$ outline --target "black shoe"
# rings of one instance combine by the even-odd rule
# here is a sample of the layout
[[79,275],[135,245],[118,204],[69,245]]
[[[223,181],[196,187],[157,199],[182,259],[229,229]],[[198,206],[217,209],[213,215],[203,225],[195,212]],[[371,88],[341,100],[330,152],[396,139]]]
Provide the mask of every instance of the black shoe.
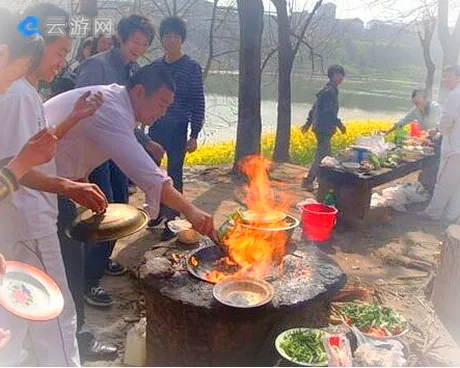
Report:
[[122,274],[126,273],[126,268],[114,261],[109,259],[109,260],[106,267],[105,273],[106,275],[117,276],[124,275]]
[[161,241],[168,241],[176,237],[177,235],[177,234],[169,229],[168,224],[166,221],[164,232],[163,230],[163,232],[161,236]]
[[84,344],[83,346],[79,345],[80,355],[82,360],[94,360],[92,361],[101,360],[113,360],[117,358],[118,354],[118,348],[115,346],[108,343],[102,342],[97,341],[96,339],[92,339],[88,344]]
[[91,305],[99,307],[110,307],[113,303],[113,299],[110,293],[106,292],[101,285],[97,283],[97,284],[88,288],[84,296],[86,302]]
[[148,230],[149,229],[157,227],[162,224],[162,223],[165,219],[165,217],[163,216],[161,216],[157,218],[149,221],[147,225]]

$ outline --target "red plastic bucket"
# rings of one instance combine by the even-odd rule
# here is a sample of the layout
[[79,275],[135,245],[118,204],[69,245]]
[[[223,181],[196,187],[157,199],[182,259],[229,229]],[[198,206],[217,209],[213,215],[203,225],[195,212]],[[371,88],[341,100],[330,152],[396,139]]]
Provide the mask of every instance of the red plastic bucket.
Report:
[[315,242],[323,242],[329,240],[331,236],[333,228],[335,227],[338,210],[334,207],[318,203],[314,203],[312,204],[307,204],[302,207],[302,218],[303,234],[308,239]]

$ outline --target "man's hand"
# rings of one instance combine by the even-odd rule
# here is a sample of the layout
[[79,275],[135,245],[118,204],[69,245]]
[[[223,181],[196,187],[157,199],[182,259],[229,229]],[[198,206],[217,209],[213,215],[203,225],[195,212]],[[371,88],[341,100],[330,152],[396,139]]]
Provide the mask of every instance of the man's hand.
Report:
[[11,334],[9,330],[5,330],[1,328],[0,329],[0,351],[2,351],[6,346],[10,340]]
[[44,129],[29,139],[16,157],[6,166],[14,173],[18,180],[29,171],[33,167],[43,164],[51,160],[54,156],[56,150],[57,138],[49,129]]
[[95,212],[99,213],[103,212],[106,208],[108,204],[107,200],[104,194],[100,188],[96,184],[75,182],[70,182],[67,186],[64,194],[78,204]]
[[92,95],[90,91],[88,91],[81,96],[77,101],[71,114],[70,117],[78,121],[86,118],[93,115],[96,111],[103,103],[103,96],[101,92],[98,92]]
[[187,142],[186,146],[186,150],[188,153],[192,153],[196,151],[198,146],[196,138],[190,138]]
[[153,141],[149,141],[148,143],[147,141],[146,147],[145,147],[148,151],[155,159],[156,161],[161,162],[165,154],[165,149],[158,143]]
[[432,129],[429,129],[427,133],[430,138],[433,138],[437,136],[438,132],[439,131],[435,128],[430,128]]
[[191,210],[184,214],[187,219],[192,225],[194,229],[203,235],[206,235],[212,238],[214,236],[215,232],[213,220],[213,217],[209,214],[201,210],[194,206],[191,206]]

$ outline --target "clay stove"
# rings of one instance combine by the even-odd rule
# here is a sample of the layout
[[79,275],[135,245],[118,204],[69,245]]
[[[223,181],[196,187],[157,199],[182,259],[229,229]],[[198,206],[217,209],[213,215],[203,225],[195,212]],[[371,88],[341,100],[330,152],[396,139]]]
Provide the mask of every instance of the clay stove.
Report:
[[[143,282],[147,313],[147,366],[271,366],[277,361],[272,344],[276,335],[285,329],[295,327],[319,327],[327,324],[327,303],[346,283],[346,277],[336,264],[313,245],[306,244],[302,239],[300,229],[296,229],[293,235],[276,231],[268,235],[256,227],[251,230],[237,221],[232,230],[226,233],[224,241],[228,258],[238,264],[238,270],[231,276],[264,278],[274,287],[274,297],[270,303],[261,307],[248,309],[236,309],[218,303],[213,297],[213,283],[225,276],[211,265],[206,265],[210,271],[204,281],[193,276],[187,269],[191,257],[175,254],[158,262],[164,266],[162,271],[144,274]],[[282,211],[289,207],[287,200],[275,196],[268,179],[266,159],[254,157],[245,162],[244,171],[249,178],[246,200],[247,208],[258,213],[266,213],[273,210]],[[207,238],[198,245],[203,248],[216,245]]]
[[[147,317],[147,366],[272,366],[276,361],[276,356],[273,350],[273,342],[276,335],[285,329],[298,326],[311,327],[327,326],[327,303],[345,284],[346,278],[343,272],[333,261],[314,246],[297,241],[298,248],[294,253],[286,256],[283,261],[283,275],[277,278],[268,279],[275,291],[274,297],[271,303],[260,308],[241,310],[222,305],[213,298],[213,284],[197,279],[185,269],[175,271],[172,275],[160,278],[148,276],[143,279],[144,293],[146,299]],[[212,241],[202,242],[201,246],[210,246]]]

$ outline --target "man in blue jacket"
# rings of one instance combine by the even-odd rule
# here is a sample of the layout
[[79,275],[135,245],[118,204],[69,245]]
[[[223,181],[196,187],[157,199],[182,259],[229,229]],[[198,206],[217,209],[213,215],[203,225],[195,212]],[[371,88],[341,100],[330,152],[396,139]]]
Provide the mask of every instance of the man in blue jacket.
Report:
[[327,156],[331,154],[331,140],[337,129],[337,128],[344,134],[346,134],[346,128],[338,117],[339,105],[339,97],[338,87],[343,81],[345,76],[345,72],[343,67],[339,65],[335,65],[328,68],[328,75],[329,81],[323,89],[317,93],[317,101],[309,112],[307,121],[301,128],[303,133],[306,133],[311,127],[316,137],[317,143],[317,148],[315,158],[308,173],[304,178],[302,183],[302,187],[307,190],[312,190],[321,161]]

